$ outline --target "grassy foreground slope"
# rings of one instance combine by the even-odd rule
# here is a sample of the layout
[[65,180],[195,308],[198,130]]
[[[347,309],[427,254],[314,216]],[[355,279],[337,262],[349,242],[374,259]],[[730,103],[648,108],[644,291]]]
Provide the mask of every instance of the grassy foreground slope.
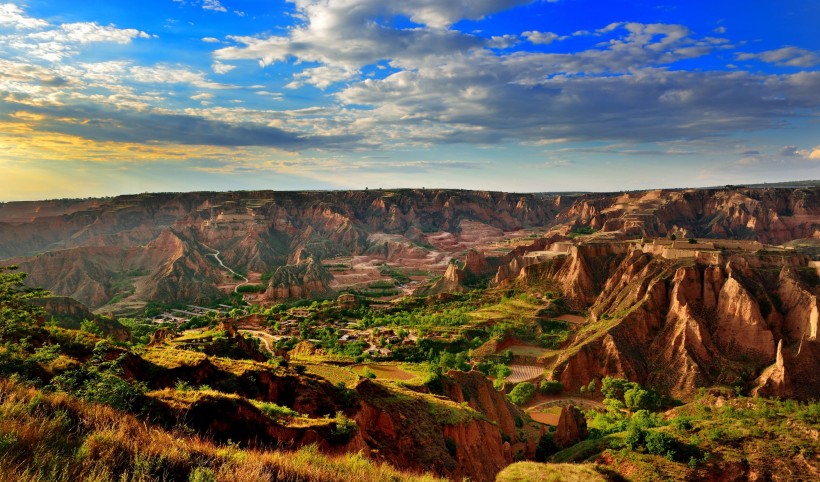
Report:
[[28,482],[118,481],[129,482],[161,480],[174,481],[338,481],[437,481],[435,477],[409,475],[398,471],[386,464],[373,462],[358,454],[333,457],[321,454],[311,446],[292,452],[243,450],[232,444],[220,445],[195,435],[170,431],[143,422],[130,415],[102,405],[83,402],[63,393],[48,393],[7,380],[0,380],[0,480]]

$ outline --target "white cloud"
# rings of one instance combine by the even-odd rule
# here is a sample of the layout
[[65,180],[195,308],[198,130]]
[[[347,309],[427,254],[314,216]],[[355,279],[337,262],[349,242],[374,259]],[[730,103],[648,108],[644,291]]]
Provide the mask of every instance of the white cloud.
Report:
[[522,35],[530,42],[534,44],[538,44],[545,45],[549,44],[556,40],[561,40],[565,38],[551,32],[529,31],[525,31]]
[[820,64],[820,56],[813,52],[801,48],[790,46],[758,53],[737,53],[735,57],[739,60],[748,60],[755,59],[782,66],[801,67],[812,67]]
[[576,163],[572,160],[562,159],[554,159],[556,160],[551,160],[544,163],[544,167],[549,168],[560,168],[569,167]]
[[202,0],[202,9],[223,12],[227,12],[227,9],[221,4],[219,0]]
[[223,63],[215,60],[211,67],[213,71],[217,74],[224,74],[234,70],[236,66],[228,64]]
[[203,42],[210,43],[219,43],[220,41],[219,39],[212,37],[205,37],[201,39]]
[[153,38],[148,33],[135,29],[122,29],[112,25],[100,25],[95,22],[81,22],[65,23],[58,26],[54,26],[43,20],[25,16],[20,8],[12,4],[0,4],[0,27],[10,26],[15,28],[15,32],[0,36],[0,48],[5,47],[6,51],[15,51],[28,58],[42,59],[51,62],[61,62],[67,57],[77,55],[83,46],[94,43],[106,43],[127,44],[136,38],[146,39]]
[[33,30],[45,28],[49,25],[45,20],[25,16],[21,8],[14,4],[7,3],[5,4],[0,4],[0,27],[10,27],[19,30]]
[[491,37],[487,45],[488,47],[492,48],[503,49],[507,49],[514,46],[520,42],[519,37],[515,35],[506,34],[506,35],[495,36]]
[[[239,45],[220,49],[214,54],[220,60],[256,59],[263,65],[294,59],[305,62],[316,62],[323,64],[320,68],[301,72],[295,76],[293,86],[309,83],[326,86],[334,82],[354,78],[362,67],[383,60],[389,60],[396,64],[414,64],[424,59],[434,63],[444,56],[480,47],[488,41],[447,28],[460,19],[479,19],[488,14],[528,2],[532,0],[459,0],[447,2],[428,0],[407,0],[400,2],[386,2],[382,0],[294,0],[298,17],[304,19],[304,24],[293,28],[288,36],[256,37],[230,37]],[[407,17],[419,27],[399,29],[384,24],[380,19],[391,19],[397,17]]]

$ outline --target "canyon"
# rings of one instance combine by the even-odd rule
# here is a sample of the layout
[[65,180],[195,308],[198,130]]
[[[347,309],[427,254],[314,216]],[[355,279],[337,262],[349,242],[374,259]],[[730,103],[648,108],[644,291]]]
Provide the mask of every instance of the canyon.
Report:
[[267,192],[145,194],[99,199],[0,203],[0,263],[18,265],[29,274],[30,283],[78,300],[100,313],[127,313],[140,310],[147,303],[200,303],[231,292],[239,282],[213,259],[213,250],[219,250],[224,265],[262,285],[249,299],[255,302],[330,296],[341,291],[366,288],[369,283],[391,281],[380,266],[415,269],[418,284],[447,273],[449,261],[475,249],[488,255],[508,253],[517,241],[532,236],[560,240],[583,228],[597,231],[602,240],[668,236],[749,240],[767,244],[799,243],[802,238],[813,244],[820,236],[820,189],[808,187],[792,189],[731,188],[654,191],[607,194],[552,195],[446,190],[387,190],[323,192]]

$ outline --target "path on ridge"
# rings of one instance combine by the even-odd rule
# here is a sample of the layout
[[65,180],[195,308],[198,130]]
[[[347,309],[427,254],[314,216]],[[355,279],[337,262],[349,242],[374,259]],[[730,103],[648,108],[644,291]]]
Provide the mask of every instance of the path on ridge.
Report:
[[270,354],[274,354],[270,344],[267,338],[273,338],[269,333],[263,331],[253,330],[240,329],[239,332],[242,333],[246,333],[251,335],[259,339],[264,345],[267,350]]
[[249,279],[230,268],[226,266],[223,262],[219,257],[220,251],[213,248],[203,243],[200,244],[205,247],[213,251],[213,253],[206,254],[209,256],[213,256],[220,266],[228,271],[235,276],[241,277],[244,281],[234,287],[234,292],[238,293],[239,287],[245,285],[249,284]]

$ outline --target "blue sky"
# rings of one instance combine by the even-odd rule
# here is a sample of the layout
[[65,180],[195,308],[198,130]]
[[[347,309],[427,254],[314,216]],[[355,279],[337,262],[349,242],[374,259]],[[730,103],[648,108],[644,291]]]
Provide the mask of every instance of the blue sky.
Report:
[[261,189],[331,189],[377,187],[443,187],[516,191],[614,190],[698,186],[820,178],[820,1],[465,0],[305,0],[283,1],[198,0],[90,1],[0,0],[0,168],[5,181],[0,200],[81,197],[150,191]]

